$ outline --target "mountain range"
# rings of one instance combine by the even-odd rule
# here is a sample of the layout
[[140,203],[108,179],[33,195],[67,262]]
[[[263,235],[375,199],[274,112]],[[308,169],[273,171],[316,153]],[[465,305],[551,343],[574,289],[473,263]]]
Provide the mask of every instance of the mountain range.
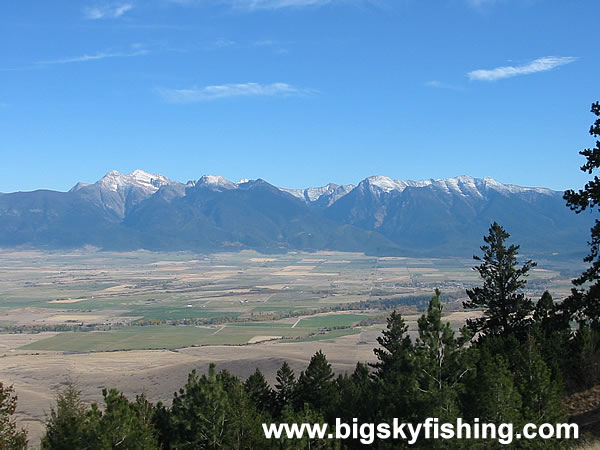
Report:
[[412,255],[469,256],[477,252],[492,221],[502,224],[527,254],[578,256],[584,255],[592,219],[589,215],[576,215],[566,207],[561,192],[543,188],[525,187],[501,183],[491,178],[460,177],[417,181],[397,180],[382,176],[367,177],[355,186],[331,184],[318,188],[292,189],[276,187],[261,179],[233,182],[219,176],[207,175],[186,183],[171,180],[164,176],[136,170],[127,175],[112,170],[94,184],[78,183],[68,192],[44,190],[0,194],[0,247],[74,248],[89,245],[108,250],[131,250],[135,249],[213,251],[251,249],[267,253],[278,253],[293,250],[327,250],[356,251],[380,255]]

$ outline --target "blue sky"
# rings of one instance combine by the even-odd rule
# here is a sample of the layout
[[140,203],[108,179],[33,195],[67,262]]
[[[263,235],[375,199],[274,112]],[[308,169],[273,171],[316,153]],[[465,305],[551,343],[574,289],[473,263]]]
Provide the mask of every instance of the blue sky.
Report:
[[234,180],[260,177],[283,187],[317,186],[332,182],[353,184],[370,175],[386,175],[396,179],[440,178],[461,175],[490,176],[507,183],[562,189],[581,186],[587,177],[577,169],[584,161],[577,151],[594,144],[587,132],[594,117],[588,112],[593,101],[600,100],[600,63],[597,32],[600,2],[594,0],[224,0],[24,1],[3,2],[0,8],[0,192],[46,188],[66,191],[78,181],[93,182],[112,169],[127,172],[139,168],[185,182],[212,173]]

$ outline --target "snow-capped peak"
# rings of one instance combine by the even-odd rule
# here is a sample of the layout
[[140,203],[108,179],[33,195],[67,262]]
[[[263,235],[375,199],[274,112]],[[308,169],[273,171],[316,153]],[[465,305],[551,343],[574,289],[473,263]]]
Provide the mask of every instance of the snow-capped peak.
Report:
[[221,176],[209,175],[203,175],[198,181],[195,185],[206,186],[218,189],[236,189],[236,184],[228,180]]
[[429,179],[416,181],[408,180],[394,180],[385,176],[371,176],[362,181],[360,185],[364,187],[369,187],[371,191],[377,194],[394,192],[401,192],[408,187],[423,187],[430,186],[449,193],[453,193],[465,196],[472,195],[483,197],[486,190],[492,190],[503,193],[518,193],[535,192],[549,195],[553,193],[551,189],[532,187],[525,187],[508,184],[504,184],[490,177],[481,178],[477,178],[467,175],[441,179]]
[[366,179],[368,184],[377,188],[385,192],[389,192],[393,190],[401,190],[402,188],[398,182],[386,176],[371,176]]
[[407,187],[422,187],[430,184],[430,180],[413,181],[411,180],[394,180],[386,176],[371,176],[359,183],[364,186],[368,186],[372,191],[378,194],[381,193],[388,193],[393,191],[402,192]]
[[101,187],[113,191],[117,191],[129,187],[136,187],[152,193],[156,192],[161,186],[170,184],[171,182],[168,178],[158,174],[152,174],[139,169],[127,174],[122,174],[115,170],[110,171],[96,183]]
[[510,184],[504,184],[490,177],[484,177],[482,180],[488,187],[499,191],[503,191],[512,193],[525,192],[533,192],[545,194],[551,194],[555,191],[550,190],[552,189],[537,187],[526,187]]
[[302,189],[297,189],[279,188],[280,190],[288,193],[306,202],[310,203],[318,201],[321,197],[326,196],[329,198],[326,206],[328,206],[351,191],[356,186],[352,185],[338,185],[334,183],[330,183],[324,186]]

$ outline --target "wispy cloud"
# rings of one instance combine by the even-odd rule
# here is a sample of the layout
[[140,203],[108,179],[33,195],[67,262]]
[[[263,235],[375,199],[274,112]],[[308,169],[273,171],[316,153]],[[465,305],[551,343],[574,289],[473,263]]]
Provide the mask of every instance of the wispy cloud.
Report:
[[239,47],[240,44],[236,41],[231,39],[226,38],[219,38],[209,41],[199,45],[202,50],[210,51],[219,50],[230,48],[234,48]]
[[480,8],[490,6],[495,4],[499,2],[499,0],[466,0],[466,3],[470,6],[476,8]]
[[425,86],[434,88],[451,90],[460,91],[464,90],[464,88],[460,86],[456,86],[451,84],[445,83],[437,80],[434,80],[430,81],[426,81]]
[[268,39],[263,39],[265,40],[258,40],[252,41],[251,45],[255,47],[269,47],[279,45],[277,41],[272,40]]
[[464,0],[464,3],[472,8],[481,12],[487,12],[491,10],[496,6],[506,5],[507,6],[514,6],[525,7],[532,6],[544,0]]
[[577,60],[577,57],[563,57],[549,56],[536,59],[526,64],[515,66],[504,66],[492,69],[480,69],[469,72],[467,75],[470,80],[485,81],[495,81],[500,79],[546,71],[550,70],[563,65],[571,63]]
[[195,103],[227,98],[238,97],[284,97],[306,95],[317,92],[315,90],[298,88],[286,83],[259,84],[261,83],[248,82],[248,83],[233,84],[213,85],[197,88],[181,89],[158,89],[157,92],[162,96],[164,100],[170,103]]
[[129,10],[133,9],[134,5],[131,3],[120,3],[116,4],[112,4],[85,8],[83,11],[85,18],[92,20],[118,18],[125,14]]
[[225,38],[219,38],[214,40],[206,42],[199,47],[203,50],[210,51],[235,48],[240,49],[267,49],[277,54],[289,53],[287,45],[294,43],[290,41],[278,41],[269,39],[248,41],[238,41]]
[[86,54],[79,56],[59,59],[40,61],[37,62],[38,65],[43,65],[64,64],[84,62],[104,59],[109,58],[132,57],[136,56],[140,56],[148,54],[148,51],[144,49],[140,49],[129,53],[125,52],[100,52],[93,54]]
[[[345,3],[358,0],[212,0],[213,3],[225,4],[237,9],[248,10],[274,10],[286,8],[319,7],[327,4],[340,3]],[[200,5],[205,4],[208,0],[168,0],[172,3],[186,6],[193,5]],[[367,2],[372,0],[363,0]]]
[[289,47],[294,45],[296,43],[293,41],[286,41],[267,39],[262,40],[256,40],[251,42],[250,45],[255,48],[260,48],[269,49],[275,53],[280,54],[289,53]]
[[236,41],[224,38],[219,38],[212,43],[213,48],[222,48],[231,47],[236,45]]
[[331,3],[334,0],[227,0],[234,5],[233,6],[245,9],[255,10],[258,9],[275,9],[313,6],[320,6]]

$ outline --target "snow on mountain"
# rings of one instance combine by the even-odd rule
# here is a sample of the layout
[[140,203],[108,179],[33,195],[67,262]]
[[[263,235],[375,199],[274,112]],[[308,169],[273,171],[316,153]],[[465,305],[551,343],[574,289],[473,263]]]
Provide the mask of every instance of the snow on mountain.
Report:
[[116,191],[130,187],[135,187],[154,193],[163,185],[167,185],[171,183],[170,180],[162,175],[156,174],[151,174],[138,169],[128,174],[122,174],[115,170],[111,171],[96,183],[102,187],[114,191]]
[[[162,175],[156,174],[151,174],[139,169],[127,174],[123,174],[115,170],[109,172],[93,185],[103,189],[116,192],[127,188],[134,187],[153,193],[157,191],[161,186],[171,184],[171,180]],[[75,192],[92,185],[82,182],[78,182],[70,191]]]
[[329,206],[352,190],[356,186],[352,185],[339,185],[332,183],[330,183],[325,186],[313,188],[297,189],[279,188],[280,190],[288,193],[308,203],[318,202],[319,200],[324,199],[324,206]]
[[[384,176],[370,176],[361,181],[358,186],[348,185],[339,185],[331,183],[321,187],[311,187],[304,189],[291,189],[278,187],[277,189],[290,194],[311,206],[326,208],[331,206],[356,188],[372,194],[379,205],[379,215],[384,216],[386,199],[409,188],[431,188],[452,195],[458,195],[464,197],[485,198],[489,192],[494,191],[504,195],[530,193],[553,195],[554,191],[543,188],[525,187],[501,183],[493,178],[475,178],[467,175],[450,178],[418,180],[397,180]],[[127,174],[123,174],[115,170],[109,172],[94,184],[77,183],[70,191],[93,201],[121,220],[126,214],[128,209],[138,204],[153,195],[163,186],[173,186],[175,196],[185,196],[185,187],[203,187],[218,192],[239,189],[249,189],[257,183],[265,181],[243,179],[236,183],[216,175],[204,175],[196,181],[191,181],[184,185],[159,174],[152,174],[139,169]]]
[[302,189],[278,188],[261,179],[232,182],[220,176],[205,175],[193,182],[183,184],[160,175],[137,170],[126,175],[112,170],[94,184],[79,183],[68,193],[43,190],[0,195],[0,244],[12,246],[19,245],[62,246],[94,245],[102,248],[122,250],[134,248],[212,251],[237,247],[269,252],[291,250],[318,250],[362,251],[371,254],[395,254],[468,255],[480,245],[481,237],[493,221],[500,223],[529,251],[575,254],[573,242],[585,243],[591,224],[590,216],[574,215],[565,207],[561,192],[546,189],[503,184],[492,178],[459,177],[421,180],[396,180],[382,176],[367,177],[357,186],[341,186],[331,183],[325,186]]
[[99,205],[121,220],[124,217],[127,209],[139,203],[157,192],[161,186],[173,184],[173,182],[163,175],[153,174],[140,170],[135,170],[128,174],[123,174],[115,170],[112,170],[94,184],[77,183],[70,191]]
[[407,187],[422,187],[428,185],[428,180],[417,181],[407,180],[394,180],[386,176],[370,176],[361,182],[358,186],[369,187],[376,193],[380,193],[382,192],[387,193],[394,191],[402,192]]
[[504,184],[490,177],[480,178],[476,178],[466,175],[442,179],[429,179],[416,181],[410,180],[394,180],[385,176],[374,176],[368,177],[359,184],[360,189],[368,189],[376,195],[381,195],[382,193],[401,192],[408,187],[426,187],[430,186],[443,191],[464,196],[469,196],[484,197],[486,190],[493,190],[504,194],[533,193],[552,195],[555,192],[546,188],[530,187],[526,187],[508,184]]
[[[320,187],[301,189],[292,189],[277,187],[277,189],[290,194],[299,199],[309,204],[321,201],[322,206],[328,206],[351,191],[356,186],[350,185],[338,185],[330,182],[328,185]],[[221,176],[211,175],[205,175],[196,181],[188,182],[188,185],[195,186],[204,186],[216,191],[239,189],[246,189],[254,185],[259,182],[265,182],[261,180],[251,180],[246,177],[235,183]]]
[[194,184],[197,186],[201,186],[208,187],[214,190],[229,190],[237,188],[237,184],[230,181],[221,176],[209,175],[204,175]]

